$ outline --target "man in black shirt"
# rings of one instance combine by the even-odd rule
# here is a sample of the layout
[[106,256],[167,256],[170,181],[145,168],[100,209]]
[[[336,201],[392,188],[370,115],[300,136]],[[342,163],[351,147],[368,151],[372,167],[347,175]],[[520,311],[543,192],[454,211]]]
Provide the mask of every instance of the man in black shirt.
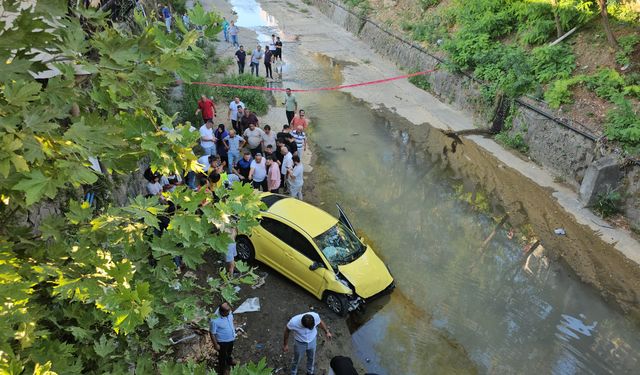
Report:
[[239,73],[239,74],[243,74],[246,60],[246,53],[244,50],[242,45],[240,45],[238,50],[236,51],[235,56],[238,65]]
[[281,40],[280,37],[276,37],[276,43],[275,41],[276,50],[274,56],[277,59],[282,59],[282,47],[283,45]]
[[297,155],[298,146],[297,145],[293,136],[289,133],[287,133],[284,139],[284,142],[287,147],[292,154],[293,155]]

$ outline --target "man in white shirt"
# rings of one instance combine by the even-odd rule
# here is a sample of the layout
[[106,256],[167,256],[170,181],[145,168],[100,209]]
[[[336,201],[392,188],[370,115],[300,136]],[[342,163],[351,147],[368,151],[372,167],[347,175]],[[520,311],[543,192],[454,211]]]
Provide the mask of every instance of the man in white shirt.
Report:
[[237,134],[241,134],[239,130],[238,122],[239,118],[238,115],[238,111],[239,107],[240,109],[245,107],[244,103],[240,101],[239,97],[235,97],[233,101],[230,102],[228,113],[228,119],[231,121],[233,129],[235,129]]
[[287,181],[289,188],[291,197],[303,200],[302,192],[303,182],[303,166],[300,159],[301,158],[297,155],[292,156],[293,166],[289,169],[288,174],[288,181]]
[[323,330],[327,338],[331,340],[332,336],[325,324],[317,313],[313,312],[296,315],[290,319],[285,328],[284,337],[283,351],[288,352],[289,348],[288,344],[290,331],[294,331],[294,355],[291,367],[290,375],[296,375],[300,361],[305,354],[307,358],[306,370],[307,374],[314,374],[315,355],[316,349],[317,328],[318,324]]
[[293,156],[289,150],[286,145],[282,145],[280,150],[282,155],[284,155],[281,167],[281,180],[283,185],[287,178],[287,173],[289,169],[293,167],[293,159],[292,161]]
[[261,153],[256,153],[255,158],[251,163],[249,175],[249,180],[251,180],[253,188],[258,190],[262,189],[263,193],[268,191],[267,178],[267,174],[266,161]]
[[201,138],[200,144],[203,149],[204,155],[216,155],[216,149],[215,144],[216,140],[213,133],[214,132],[213,127],[213,122],[210,118],[206,123],[201,126],[199,130]]

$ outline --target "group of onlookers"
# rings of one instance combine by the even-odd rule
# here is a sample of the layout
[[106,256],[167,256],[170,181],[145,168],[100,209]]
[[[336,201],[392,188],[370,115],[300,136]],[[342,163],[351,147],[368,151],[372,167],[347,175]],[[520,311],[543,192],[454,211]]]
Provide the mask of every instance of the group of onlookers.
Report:
[[[273,65],[275,65],[277,77],[281,80],[282,76],[282,48],[283,44],[280,38],[273,33],[271,42],[264,46],[264,51],[262,50],[262,46],[258,44],[255,49],[251,52],[250,59],[250,64],[251,74],[254,75],[259,76],[259,71],[260,61],[263,61],[265,68],[265,75],[267,79],[273,80]],[[246,65],[247,55],[243,45],[238,45],[236,36],[234,44],[239,46],[235,53],[235,59],[238,66],[238,74],[244,74],[244,69]]]
[[231,126],[220,123],[215,127],[213,119],[217,117],[215,102],[203,94],[197,104],[196,115],[202,115],[203,123],[199,128],[199,147],[194,148],[199,151],[198,163],[202,170],[201,174],[190,170],[184,177],[177,174],[166,176],[150,173],[144,176],[149,180],[147,188],[149,195],[160,195],[165,191],[173,191],[174,187],[184,183],[194,190],[209,182],[212,188],[222,185],[231,186],[234,182],[249,183],[256,189],[275,193],[283,192],[299,199],[303,199],[302,190],[304,182],[304,169],[301,158],[307,147],[307,138],[305,130],[308,126],[304,110],[298,110],[298,102],[288,88],[284,100],[288,123],[283,125],[281,131],[276,133],[269,125],[261,126],[259,118],[236,96],[228,105],[227,118]]

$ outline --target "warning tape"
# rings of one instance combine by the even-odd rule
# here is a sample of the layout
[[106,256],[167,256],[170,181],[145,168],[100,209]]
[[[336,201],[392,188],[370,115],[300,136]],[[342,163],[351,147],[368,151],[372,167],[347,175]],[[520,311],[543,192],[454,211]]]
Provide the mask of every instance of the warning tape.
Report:
[[[305,89],[293,89],[290,91],[298,93],[304,92],[325,91],[339,90],[349,88],[365,86],[378,84],[398,80],[410,78],[415,76],[424,75],[434,72],[436,69],[423,71],[400,76],[365,82],[353,84],[330,87],[313,88]],[[251,86],[219,83],[207,82],[191,82],[191,84],[198,85],[204,85],[218,87],[225,87],[241,89],[247,89],[265,91],[286,91],[286,88],[280,88],[257,86]]]

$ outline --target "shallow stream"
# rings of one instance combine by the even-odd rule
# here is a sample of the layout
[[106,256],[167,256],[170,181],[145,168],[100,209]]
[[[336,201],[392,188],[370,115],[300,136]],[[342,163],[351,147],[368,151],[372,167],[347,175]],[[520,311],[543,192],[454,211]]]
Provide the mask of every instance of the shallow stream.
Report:
[[[335,213],[334,202],[339,202],[361,233],[391,268],[398,286],[391,296],[369,306],[366,314],[355,319],[352,339],[356,352],[369,371],[382,374],[473,373],[571,374],[586,373],[635,373],[640,357],[640,335],[638,323],[629,321],[590,287],[580,282],[564,264],[547,255],[548,249],[540,247],[528,254],[526,245],[557,224],[547,213],[548,192],[529,188],[527,183],[507,178],[492,159],[471,145],[460,146],[453,156],[447,139],[432,132],[427,140],[412,140],[402,129],[413,126],[392,115],[375,111],[344,93],[334,91],[297,95],[312,121],[311,139],[317,158],[314,168],[316,193],[326,210]],[[238,25],[255,29],[264,43],[274,31],[285,38],[284,86],[295,88],[334,86],[340,82],[340,65],[322,57],[304,53],[294,39],[278,30],[276,20],[261,9],[254,0],[230,0],[239,16]],[[523,208],[525,200],[540,200],[542,218]],[[542,243],[546,246],[572,246],[567,237]],[[502,181],[482,181],[481,175],[502,176]],[[510,219],[503,225],[498,224],[507,213]]]

